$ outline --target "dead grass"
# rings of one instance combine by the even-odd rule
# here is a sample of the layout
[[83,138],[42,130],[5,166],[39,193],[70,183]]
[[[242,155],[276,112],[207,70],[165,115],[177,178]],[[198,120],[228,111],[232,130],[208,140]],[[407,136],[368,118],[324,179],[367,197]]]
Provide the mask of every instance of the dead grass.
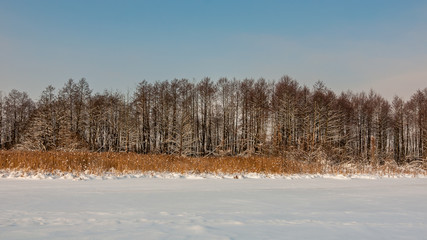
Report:
[[394,175],[403,174],[407,174],[416,175],[420,174],[425,175],[426,171],[425,165],[409,166],[398,166],[392,161],[388,161],[381,166],[377,165],[359,164],[354,163],[330,164],[325,161],[318,160],[313,161],[289,159],[282,157],[266,157],[260,156],[240,157],[211,157],[195,158],[167,155],[144,155],[132,153],[118,153],[66,152],[54,151],[50,152],[30,151],[0,151],[0,169],[43,172],[53,172],[57,171],[82,173],[83,172],[100,175],[104,173],[113,171],[117,173],[144,172],[164,172],[187,173],[219,173],[228,174],[255,173],[288,175],[293,174],[341,174],[345,175],[362,174]]

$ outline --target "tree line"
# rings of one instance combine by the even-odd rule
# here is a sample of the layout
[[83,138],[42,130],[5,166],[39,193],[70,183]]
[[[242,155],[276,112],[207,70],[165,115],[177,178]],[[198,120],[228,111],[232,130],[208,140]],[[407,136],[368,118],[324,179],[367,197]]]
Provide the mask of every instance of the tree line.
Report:
[[35,102],[24,92],[12,90],[5,96],[0,96],[0,149],[53,150],[72,150],[130,152],[145,154],[171,154],[193,156],[275,155],[294,156],[309,159],[313,152],[324,154],[327,159],[338,162],[354,160],[372,162],[393,159],[400,164],[404,162],[427,159],[427,88],[418,91],[406,102],[397,96],[390,102],[372,90],[368,92],[354,93],[349,91],[336,94],[319,81],[311,88],[301,85],[288,75],[277,81],[246,79],[242,80],[222,78],[217,81],[205,78],[197,82],[181,79],[151,83],[144,81],[140,82],[134,92],[123,93],[108,91],[94,94],[85,78],[75,81],[70,78],[58,92],[53,86],[48,86],[41,94],[40,98]]

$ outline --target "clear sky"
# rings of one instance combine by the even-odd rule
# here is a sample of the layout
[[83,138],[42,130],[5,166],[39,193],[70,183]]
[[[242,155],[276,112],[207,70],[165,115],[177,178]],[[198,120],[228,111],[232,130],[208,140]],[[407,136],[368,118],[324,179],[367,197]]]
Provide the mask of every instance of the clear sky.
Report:
[[176,78],[200,79],[206,76],[216,79],[222,77],[278,79],[285,74],[310,87],[318,80],[324,81],[328,87],[337,92],[349,89],[355,91],[368,91],[372,88],[388,99],[396,94],[406,99],[417,90],[427,87],[427,1],[401,0],[362,0],[312,1],[304,0],[282,1],[268,0],[261,1],[206,0],[136,1],[113,0],[0,0],[0,89],[4,95],[14,88],[28,92],[34,99],[38,98],[42,90],[50,84],[60,89],[69,78],[78,80],[84,76],[96,92],[107,90],[133,91],[137,83],[144,79],[151,82]]

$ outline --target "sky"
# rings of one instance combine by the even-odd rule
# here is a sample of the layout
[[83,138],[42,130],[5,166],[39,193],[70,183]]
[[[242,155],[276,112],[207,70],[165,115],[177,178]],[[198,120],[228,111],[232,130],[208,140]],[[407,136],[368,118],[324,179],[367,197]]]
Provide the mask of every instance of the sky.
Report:
[[95,92],[106,90],[125,92],[134,90],[138,82],[145,80],[151,82],[184,78],[196,81],[206,77],[216,80],[222,77],[242,79],[247,78],[276,80],[285,75],[289,75],[301,84],[311,87],[318,79],[337,93],[349,90],[356,92],[374,90],[390,100],[395,94],[407,100],[418,89],[427,88],[427,1],[403,0],[375,0],[363,1],[345,0],[301,1],[267,0],[252,1],[228,0],[170,0],[145,1],[117,0],[0,0],[0,89],[5,96],[12,88],[28,92],[33,99],[37,99],[45,88],[51,84],[59,90],[70,77],[77,81],[84,77]]

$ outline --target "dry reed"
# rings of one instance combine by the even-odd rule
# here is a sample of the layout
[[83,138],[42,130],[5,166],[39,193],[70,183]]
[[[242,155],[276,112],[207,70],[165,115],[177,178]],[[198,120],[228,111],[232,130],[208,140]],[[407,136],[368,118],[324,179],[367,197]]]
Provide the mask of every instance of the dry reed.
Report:
[[82,173],[83,172],[100,175],[104,173],[113,171],[117,173],[144,172],[164,172],[187,173],[212,173],[235,174],[254,173],[287,175],[292,174],[341,174],[345,175],[360,174],[374,174],[385,175],[408,174],[416,175],[420,174],[425,175],[426,171],[425,167],[406,167],[397,166],[393,161],[389,161],[382,165],[352,164],[348,163],[344,164],[330,164],[326,161],[312,161],[289,159],[282,157],[250,156],[248,157],[237,156],[233,157],[202,157],[198,158],[169,155],[144,155],[133,153],[117,153],[107,152],[103,153],[83,152],[69,152],[53,151],[49,152],[33,151],[0,151],[0,169],[43,172],[54,172],[56,171]]

